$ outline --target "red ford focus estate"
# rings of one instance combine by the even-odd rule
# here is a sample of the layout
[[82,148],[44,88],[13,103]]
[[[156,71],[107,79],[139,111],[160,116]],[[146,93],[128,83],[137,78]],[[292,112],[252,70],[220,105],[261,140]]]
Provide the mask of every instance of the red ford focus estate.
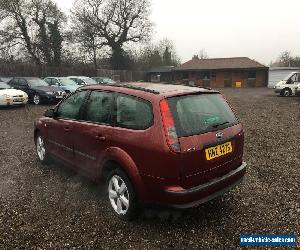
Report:
[[118,217],[125,219],[132,219],[137,213],[138,204],[145,203],[159,203],[178,208],[187,208],[197,206],[218,196],[231,189],[240,183],[246,171],[246,165],[243,161],[244,132],[240,122],[220,93],[209,89],[176,85],[144,83],[130,83],[132,84],[94,85],[81,88],[61,102],[53,109],[46,111],[45,116],[35,121],[34,134],[36,148],[39,160],[44,164],[53,158],[94,180],[107,180],[107,193],[112,209]]

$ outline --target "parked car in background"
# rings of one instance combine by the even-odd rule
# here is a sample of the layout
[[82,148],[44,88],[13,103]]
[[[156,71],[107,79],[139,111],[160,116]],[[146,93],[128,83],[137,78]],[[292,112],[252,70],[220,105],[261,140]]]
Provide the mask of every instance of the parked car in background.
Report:
[[82,86],[89,85],[93,85],[98,84],[95,80],[89,77],[83,76],[69,76],[68,78],[74,81],[79,85]]
[[43,79],[50,85],[53,86],[58,86],[63,89],[66,93],[70,93],[74,92],[78,89],[79,85],[74,81],[69,78],[65,77],[47,77]]
[[0,81],[0,106],[20,105],[25,105],[28,101],[28,95],[24,92],[23,91],[11,88],[11,86],[4,82]]
[[300,72],[292,72],[285,78],[274,86],[275,92],[276,93],[278,93],[282,96],[287,96],[285,97],[291,96],[296,94],[296,90],[298,86],[300,83]]
[[91,78],[93,79],[99,84],[112,84],[116,83],[115,81],[109,78],[105,77],[95,77]]
[[300,83],[296,86],[295,90],[295,94],[298,96],[300,96]]
[[34,104],[38,105],[44,102],[51,103],[57,102],[61,100],[66,96],[66,92],[61,88],[57,86],[51,86],[46,82],[43,80],[39,78],[31,77],[16,77],[14,78],[8,82],[9,85],[15,89],[18,89],[23,91],[27,93],[29,101],[34,103]]
[[184,208],[195,207],[220,195],[236,186],[241,182],[246,171],[246,164],[243,160],[244,130],[239,120],[233,112],[227,102],[219,92],[207,89],[177,85],[172,85],[141,83],[134,83],[125,85],[97,85],[83,87],[66,98],[53,109],[46,111],[45,116],[36,120],[34,124],[34,136],[37,154],[40,161],[45,165],[51,156],[57,159],[94,180],[103,179],[107,181],[107,196],[113,212],[122,219],[131,219],[136,215],[138,204],[152,202],[165,204],[177,208]]

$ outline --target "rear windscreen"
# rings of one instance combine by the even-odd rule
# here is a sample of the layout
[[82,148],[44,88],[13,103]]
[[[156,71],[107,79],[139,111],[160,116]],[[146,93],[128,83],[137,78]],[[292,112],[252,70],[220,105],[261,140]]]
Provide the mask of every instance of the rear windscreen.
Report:
[[172,113],[175,124],[176,130],[179,137],[195,135],[226,128],[236,124],[240,122],[238,120],[227,103],[220,94],[198,94],[196,95],[190,95],[168,98],[168,102]]

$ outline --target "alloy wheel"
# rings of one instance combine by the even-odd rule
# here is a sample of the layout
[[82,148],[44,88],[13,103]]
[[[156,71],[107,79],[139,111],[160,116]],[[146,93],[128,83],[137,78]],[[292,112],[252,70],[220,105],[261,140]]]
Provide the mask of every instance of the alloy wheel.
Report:
[[128,189],[125,182],[124,181],[121,177],[117,175],[113,175],[109,181],[108,189],[109,199],[112,206],[115,212],[119,215],[125,215],[127,212],[129,208],[129,194]]
[[46,152],[44,144],[44,142],[41,136],[38,136],[36,142],[36,148],[39,159],[42,161],[45,159]]
[[38,105],[40,102],[40,96],[38,95],[34,95],[33,100],[34,104]]
[[286,89],[285,91],[284,89],[284,96],[288,97],[289,95],[290,97],[290,90]]

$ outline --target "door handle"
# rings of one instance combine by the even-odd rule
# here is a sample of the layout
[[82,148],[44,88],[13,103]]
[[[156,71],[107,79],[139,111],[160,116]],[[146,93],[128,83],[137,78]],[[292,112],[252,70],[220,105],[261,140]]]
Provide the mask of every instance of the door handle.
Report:
[[64,131],[69,132],[71,131],[71,128],[69,127],[64,127]]
[[97,135],[96,136],[96,140],[101,141],[105,141],[106,139],[106,137],[105,136]]

